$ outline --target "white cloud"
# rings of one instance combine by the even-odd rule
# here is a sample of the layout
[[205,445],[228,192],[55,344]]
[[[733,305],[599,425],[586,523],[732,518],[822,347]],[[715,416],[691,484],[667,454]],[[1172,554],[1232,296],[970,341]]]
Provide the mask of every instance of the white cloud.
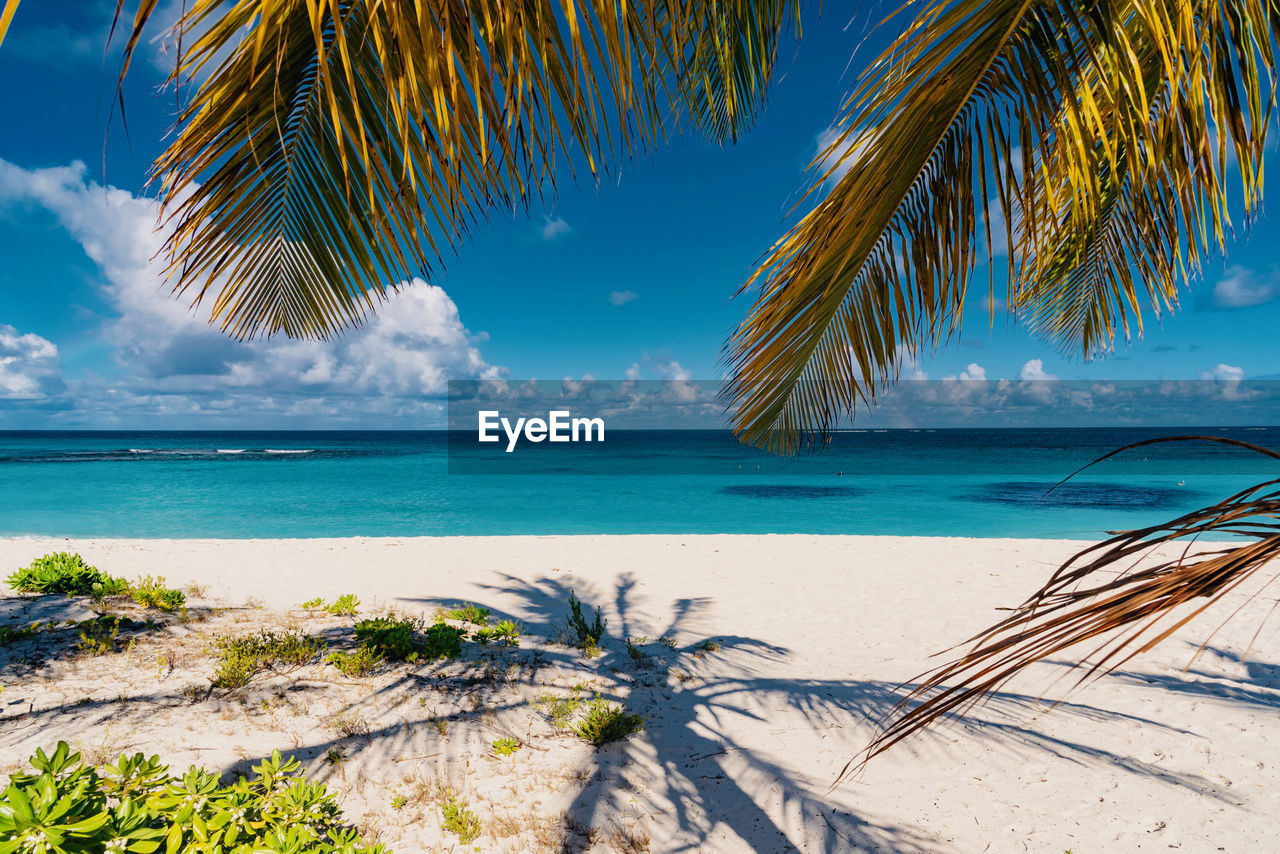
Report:
[[609,302],[615,306],[621,306],[638,298],[638,294],[628,289],[623,291],[611,291],[609,295]]
[[635,381],[639,379],[641,374],[641,369],[638,362],[633,362],[626,370],[624,375],[627,381]]
[[959,375],[958,379],[965,381],[976,381],[985,382],[987,378],[985,369],[980,365],[976,363],[972,363],[967,366],[966,370]]
[[1280,298],[1280,273],[1274,270],[1269,273],[1262,274],[1244,267],[1234,265],[1228,267],[1223,278],[1216,283],[1212,295],[1212,302],[1215,307],[1227,309],[1247,308],[1270,302]]
[[439,411],[441,402],[423,399],[444,394],[448,379],[500,377],[502,370],[488,364],[477,347],[486,337],[472,335],[463,324],[455,304],[442,289],[417,279],[403,284],[365,325],[327,342],[306,342],[281,338],[240,343],[227,338],[170,295],[155,257],[164,239],[155,230],[155,202],[86,180],[84,164],[28,171],[0,159],[0,203],[35,203],[51,211],[101,271],[103,298],[120,315],[106,321],[100,333],[112,347],[121,378],[110,385],[79,382],[73,392],[86,398],[76,403],[81,409],[161,415],[224,412],[227,418],[256,414],[329,416],[349,420],[389,417],[423,418]]
[[1229,382],[1237,382],[1243,380],[1245,376],[1245,372],[1242,368],[1224,363],[1220,363],[1208,371],[1202,372],[1200,376],[1204,380],[1215,380]]
[[1017,378],[1021,381],[1045,381],[1056,380],[1057,377],[1046,372],[1043,368],[1043,361],[1040,359],[1030,359],[1022,367]]
[[47,398],[61,391],[63,386],[57,348],[53,343],[42,337],[31,333],[23,334],[10,325],[0,324],[0,398],[11,400],[37,400]]
[[1237,401],[1249,400],[1261,394],[1261,390],[1242,388],[1242,383],[1245,377],[1245,372],[1242,368],[1224,363],[1220,363],[1213,368],[1200,374],[1202,380],[1215,382],[1215,387],[1220,387],[1221,395],[1224,400]]
[[553,218],[549,216],[544,215],[544,223],[538,232],[544,240],[551,241],[570,233],[572,229],[566,221],[558,216]]

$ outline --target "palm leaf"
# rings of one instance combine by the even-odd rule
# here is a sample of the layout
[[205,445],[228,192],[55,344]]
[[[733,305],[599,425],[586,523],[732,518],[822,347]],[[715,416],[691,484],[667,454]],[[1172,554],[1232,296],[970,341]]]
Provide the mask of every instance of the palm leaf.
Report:
[[[1112,672],[1159,643],[1280,557],[1280,479],[1271,479],[1163,524],[1122,532],[1073,556],[1055,572],[1045,585],[1002,620],[964,644],[968,650],[950,662],[911,681],[919,683],[889,712],[871,745],[842,771],[842,778],[888,748],[942,720],[967,712],[1035,663],[1090,641],[1101,641],[1074,666],[1084,669],[1076,687]],[[1206,436],[1176,436],[1149,440],[1125,446],[1092,463],[1131,449],[1162,442],[1208,441],[1241,447],[1279,461],[1280,453],[1237,440]],[[1194,541],[1224,534],[1243,539],[1242,545],[1208,547],[1192,552]],[[1143,559],[1160,546],[1181,544],[1179,556],[1145,563]]]
[[[343,0],[196,0],[176,26],[190,41],[175,70],[175,82],[203,80],[180,116],[177,137],[154,166],[169,235],[165,250],[175,291],[199,302],[212,298],[211,316],[228,334],[322,337],[362,320],[394,283],[428,275],[491,210],[511,210],[554,188],[558,169],[578,164],[591,175],[660,140],[683,114],[715,138],[733,138],[762,107],[782,27],[797,16],[798,0],[662,0],[644,5],[592,0],[458,0],[413,4]],[[154,2],[141,7],[123,57],[126,68]]]
[[10,24],[19,4],[19,0],[6,0],[2,9],[0,9],[0,44],[3,44],[4,39]]
[[1266,121],[1273,95],[1270,86],[1272,8],[1255,0],[1140,0],[1079,4],[1049,0],[933,0],[864,74],[840,117],[844,133],[815,161],[829,170],[815,190],[831,189],[765,257],[743,289],[760,285],[756,301],[727,345],[734,427],[743,440],[784,452],[818,439],[895,379],[904,360],[921,356],[948,339],[960,322],[981,239],[990,254],[992,221],[996,212],[1019,238],[1009,254],[1010,306],[1028,306],[1036,328],[1091,353],[1101,351],[1141,291],[1158,307],[1174,304],[1178,287],[1207,248],[1221,246],[1229,227],[1224,167],[1229,142],[1238,153],[1247,200],[1256,199]]

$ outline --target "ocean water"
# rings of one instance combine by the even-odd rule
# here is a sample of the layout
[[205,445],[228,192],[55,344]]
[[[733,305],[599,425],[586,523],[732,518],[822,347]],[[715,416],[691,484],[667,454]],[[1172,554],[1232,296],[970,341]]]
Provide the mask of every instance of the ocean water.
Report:
[[1086,471],[1047,495],[1050,486],[1092,460],[1124,444],[1160,435],[1208,432],[1280,449],[1280,428],[1205,427],[1196,429],[901,430],[840,432],[824,452],[779,459],[740,445],[727,433],[715,431],[613,431],[603,445],[546,445],[508,455],[441,432],[0,432],[0,535],[263,538],[290,537],[622,533],[781,533],[1094,538],[1109,530],[1157,523],[1280,473],[1280,462],[1220,445],[1174,443],[1138,449]]

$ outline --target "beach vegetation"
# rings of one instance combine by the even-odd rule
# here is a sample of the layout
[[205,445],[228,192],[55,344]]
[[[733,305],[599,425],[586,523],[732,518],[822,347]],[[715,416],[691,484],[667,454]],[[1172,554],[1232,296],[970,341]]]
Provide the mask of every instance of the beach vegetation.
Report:
[[567,697],[560,697],[554,694],[549,693],[541,696],[535,701],[535,705],[547,715],[552,726],[558,729],[566,729],[571,725],[573,716],[583,706],[583,701],[577,694]]
[[610,702],[598,696],[588,702],[585,717],[571,728],[574,734],[597,747],[623,739],[636,732],[643,730],[645,721],[644,716],[627,713],[624,706]]
[[111,576],[86,563],[78,553],[56,552],[36,558],[31,564],[12,573],[7,579],[8,587],[21,593],[49,594],[71,596],[91,596],[99,599],[109,596],[123,595],[129,592],[129,584],[125,579]]
[[325,610],[332,616],[348,616],[352,617],[356,616],[358,608],[360,604],[360,600],[355,594],[343,594],[333,602],[324,606]]
[[311,599],[300,603],[299,608],[310,611],[325,610],[326,606],[325,600],[321,597],[315,597]]
[[521,746],[521,742],[517,739],[512,737],[505,737],[494,740],[491,746],[494,753],[500,756],[510,756],[519,750]]
[[456,605],[446,611],[447,618],[482,626],[488,625],[491,617],[491,612],[489,608],[470,603]]
[[26,627],[22,627],[0,626],[0,645],[6,645],[33,638],[37,635],[39,630],[36,624]]
[[594,619],[590,621],[585,617],[582,604],[574,592],[570,590],[569,597],[570,613],[568,619],[568,626],[576,640],[577,645],[584,650],[588,657],[593,658],[598,655],[600,642],[604,635],[606,622],[599,607],[595,608]]
[[78,637],[75,647],[79,653],[92,657],[109,654],[118,651],[121,640],[120,635],[121,630],[143,630],[156,628],[156,624],[150,621],[144,622],[135,621],[125,617],[114,615],[101,615],[77,623]]
[[460,842],[465,845],[471,843],[483,833],[483,827],[479,818],[470,808],[465,798],[456,793],[451,793],[441,806],[442,822],[442,828],[446,831],[456,834]]
[[329,722],[329,727],[341,736],[346,738],[369,735],[370,729],[368,722],[360,712],[355,710],[348,710],[336,714]]
[[216,688],[233,689],[248,684],[258,672],[282,666],[288,668],[300,666],[309,662],[325,646],[323,641],[296,631],[280,631],[264,629],[255,634],[216,637],[212,645],[217,655],[213,683]]
[[365,645],[351,651],[338,650],[330,653],[325,659],[325,663],[332,665],[349,678],[362,678],[371,674],[384,662],[383,657],[371,648]]
[[29,762],[34,773],[11,774],[9,786],[0,795],[0,851],[56,854],[97,851],[136,852],[214,850],[232,852],[265,851],[303,851],[327,854],[385,854],[383,846],[365,844],[359,834],[347,825],[333,795],[321,783],[302,778],[298,761],[275,753],[252,768],[253,774],[224,785],[216,774],[194,766],[180,776],[172,775],[156,756],[120,756],[115,763],[99,769],[87,763],[63,741],[50,754],[39,748]]
[[398,793],[391,798],[390,803],[391,809],[399,811],[409,804],[409,800],[405,795]]
[[462,641],[466,634],[465,630],[450,625],[442,621],[435,622],[424,631],[419,631],[420,625],[418,621],[411,618],[389,613],[382,617],[365,619],[355,625],[355,635],[361,645],[390,660],[413,662],[456,657],[461,654]]
[[144,608],[171,612],[178,611],[185,606],[186,596],[182,591],[166,587],[164,577],[153,577],[149,575],[142,577],[130,587],[130,595],[137,604]]
[[493,642],[499,642],[510,647],[518,647],[521,630],[520,624],[512,620],[503,620],[491,626],[486,626],[478,629],[473,633],[472,638],[476,643],[483,645]]

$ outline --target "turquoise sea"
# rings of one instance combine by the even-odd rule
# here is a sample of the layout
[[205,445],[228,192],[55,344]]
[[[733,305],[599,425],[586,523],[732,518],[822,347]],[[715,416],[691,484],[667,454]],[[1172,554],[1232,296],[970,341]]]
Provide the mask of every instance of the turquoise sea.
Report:
[[781,459],[738,445],[726,431],[613,431],[603,445],[540,446],[533,455],[505,454],[438,432],[0,432],[0,535],[263,538],[289,537],[620,533],[786,533],[1095,538],[1105,530],[1154,524],[1280,472],[1278,462],[1219,445],[1177,443],[1139,449],[1089,470],[1046,496],[1048,487],[1094,458],[1129,442],[1161,435],[1207,432],[1280,448],[1280,428],[1200,428],[1192,430],[1123,429],[900,430],[839,432],[825,451]]

